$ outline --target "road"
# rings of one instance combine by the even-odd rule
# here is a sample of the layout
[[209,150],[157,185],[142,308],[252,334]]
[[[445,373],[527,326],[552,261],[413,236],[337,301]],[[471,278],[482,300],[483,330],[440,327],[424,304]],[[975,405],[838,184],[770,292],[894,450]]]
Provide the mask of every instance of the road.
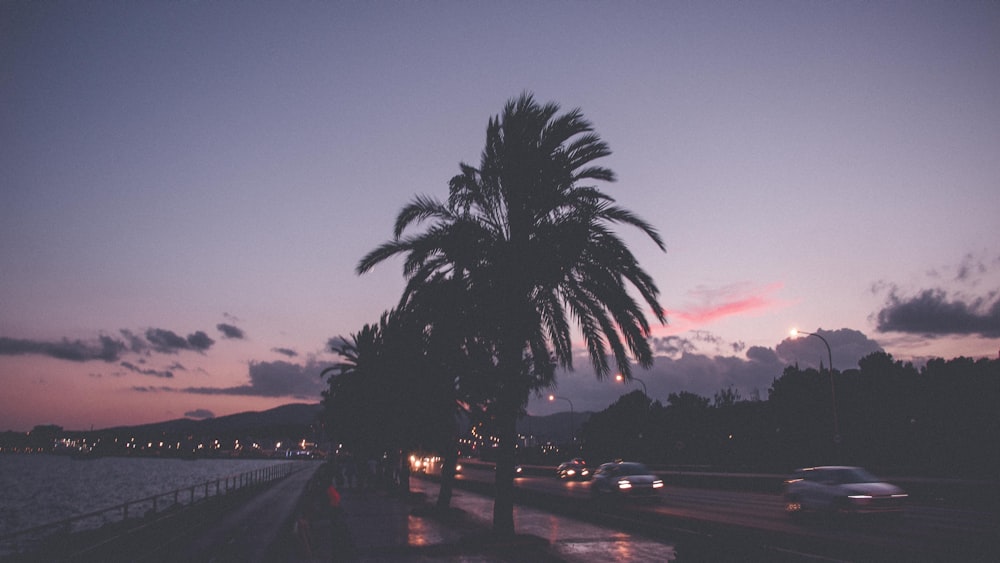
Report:
[[[718,490],[675,487],[668,484],[660,502],[654,504],[615,506],[613,511],[623,524],[642,522],[654,526],[662,537],[668,537],[671,533],[686,534],[730,535],[768,544],[782,550],[801,552],[838,553],[845,559],[874,557],[878,561],[903,555],[914,560],[941,561],[1000,561],[997,538],[1000,534],[996,512],[950,507],[910,505],[903,519],[849,519],[813,518],[794,520],[786,515],[781,495]],[[517,479],[517,489],[531,493],[523,497],[537,499],[552,498],[561,499],[562,505],[584,517],[598,516],[605,521],[607,515],[596,511],[592,501],[588,482],[565,482],[552,477],[527,475]],[[492,483],[493,470],[467,467],[458,478],[470,485]]]

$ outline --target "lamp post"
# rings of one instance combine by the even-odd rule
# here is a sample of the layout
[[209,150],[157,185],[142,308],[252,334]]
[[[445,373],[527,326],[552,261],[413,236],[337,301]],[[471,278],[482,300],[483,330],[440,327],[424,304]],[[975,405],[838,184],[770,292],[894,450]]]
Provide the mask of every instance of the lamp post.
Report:
[[550,394],[547,399],[551,402],[557,399],[565,401],[569,403],[571,411],[570,422],[571,436],[571,442],[575,442],[574,408],[571,400],[567,398],[563,397],[557,396]]
[[639,382],[642,386],[644,396],[648,399],[649,398],[647,390],[646,385],[642,380],[636,377],[630,377],[627,381],[622,374],[618,373],[615,377],[617,381],[621,382],[634,381]]
[[817,337],[823,342],[827,349],[828,353],[828,367],[830,375],[831,397],[833,413],[834,435],[834,442],[839,446],[841,439],[839,429],[835,394],[833,368],[832,367],[832,352],[829,344],[825,338],[816,333],[807,332],[792,328],[791,335],[795,339],[799,334]]

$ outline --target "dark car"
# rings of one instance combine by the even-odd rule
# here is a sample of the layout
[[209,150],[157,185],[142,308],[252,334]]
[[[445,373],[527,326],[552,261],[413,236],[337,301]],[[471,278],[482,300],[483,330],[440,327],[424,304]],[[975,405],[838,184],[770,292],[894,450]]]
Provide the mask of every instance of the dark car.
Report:
[[881,479],[876,477],[861,467],[843,466],[822,466],[798,469],[785,482],[784,496],[787,514],[795,516],[807,511],[830,513],[874,514],[879,513],[902,515],[908,496],[902,489]]
[[658,498],[660,490],[664,487],[663,481],[649,470],[644,464],[635,462],[613,462],[603,464],[594,472],[591,484],[592,495],[596,498],[607,497],[640,497],[653,499]]
[[560,479],[577,480],[585,480],[590,478],[591,472],[585,461],[579,458],[574,459],[561,463],[556,470],[556,474]]

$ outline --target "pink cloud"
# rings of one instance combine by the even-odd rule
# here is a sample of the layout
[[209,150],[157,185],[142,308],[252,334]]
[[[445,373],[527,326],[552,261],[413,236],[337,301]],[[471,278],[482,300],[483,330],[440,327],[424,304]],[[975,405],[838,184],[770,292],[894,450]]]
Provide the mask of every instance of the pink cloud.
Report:
[[784,287],[781,281],[760,287],[754,287],[747,284],[734,284],[719,288],[709,288],[701,287],[689,292],[699,303],[668,311],[668,325],[663,332],[674,334],[698,328],[731,316],[753,314],[786,306],[785,302],[775,299],[772,294]]

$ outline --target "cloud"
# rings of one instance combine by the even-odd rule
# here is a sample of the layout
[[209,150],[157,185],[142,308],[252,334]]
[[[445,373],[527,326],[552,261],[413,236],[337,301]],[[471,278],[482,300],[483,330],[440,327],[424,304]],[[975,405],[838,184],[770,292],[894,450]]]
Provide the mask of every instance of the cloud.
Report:
[[214,342],[204,331],[197,331],[189,335],[185,338],[169,330],[164,329],[150,328],[145,333],[146,340],[158,351],[164,353],[175,353],[181,350],[192,350],[202,352],[213,346]]
[[188,418],[201,419],[205,419],[214,418],[215,414],[211,411],[206,409],[196,409],[184,413],[184,416]]
[[669,330],[675,333],[687,331],[697,327],[707,325],[730,316],[743,315],[783,307],[785,303],[774,298],[773,294],[784,286],[780,282],[761,287],[755,287],[745,283],[739,283],[717,288],[701,287],[688,293],[694,302],[679,308],[671,308],[667,313],[671,324]]
[[272,348],[272,351],[286,356],[290,358],[295,358],[299,354],[294,350],[287,348]]
[[696,350],[695,344],[690,340],[676,336],[668,336],[660,338],[653,338],[651,342],[654,353],[661,353],[669,357],[678,357]]
[[1000,300],[996,291],[992,291],[984,297],[964,298],[950,295],[943,289],[927,289],[911,297],[901,297],[894,287],[889,293],[886,303],[876,315],[877,331],[882,332],[898,332],[918,334],[929,336],[954,335],[979,335],[992,338],[1000,337]]
[[[635,369],[632,375],[639,380],[627,385],[616,382],[613,378],[598,381],[589,362],[581,362],[575,372],[560,371],[557,377],[557,388],[550,391],[571,399],[577,411],[601,411],[622,395],[642,389],[644,384],[651,398],[665,404],[670,393],[689,392],[710,398],[718,391],[732,387],[744,398],[758,397],[765,400],[772,382],[781,376],[786,366],[798,363],[802,367],[818,367],[820,362],[828,363],[826,346],[816,337],[783,340],[774,347],[750,346],[742,356],[703,353],[697,349],[700,342],[713,349],[726,350],[744,346],[726,343],[717,337],[707,334],[685,334],[688,338],[679,337],[655,339],[656,358],[651,369]],[[882,349],[878,344],[859,331],[848,329],[831,331],[817,330],[830,344],[835,369],[842,370],[856,368],[860,359]],[[541,398],[532,398],[528,411],[533,414],[555,412],[545,399],[550,390],[545,390]]]
[[125,353],[149,355],[151,351],[172,354],[182,350],[204,352],[213,345],[214,341],[204,331],[197,331],[184,337],[165,329],[149,328],[145,334],[145,338],[127,329],[118,330],[122,338],[101,335],[92,340],[71,339],[65,338],[55,341],[0,337],[0,355],[40,355],[63,360],[77,362],[102,361],[110,363],[119,361]]
[[222,333],[224,338],[231,339],[244,339],[245,335],[244,331],[234,325],[224,323],[216,324],[216,328]]
[[78,340],[45,341],[0,337],[0,355],[42,355],[64,360],[79,362],[98,360],[108,362],[113,362],[118,360],[122,352],[126,350],[126,343],[111,337],[102,335],[96,342],[86,342]]
[[880,345],[860,331],[846,328],[832,331],[819,330],[814,331],[828,343],[830,349],[818,338],[802,334],[796,338],[787,338],[776,346],[775,352],[780,360],[788,365],[797,364],[801,366],[819,367],[820,363],[827,367],[831,354],[834,369],[841,370],[856,368],[860,359],[874,352],[884,351]]
[[143,369],[130,362],[124,361],[119,364],[119,365],[132,372],[140,374],[163,378],[173,378],[173,373],[167,369],[162,371],[151,369]]
[[249,366],[249,384],[224,388],[202,387],[190,387],[178,390],[183,392],[199,394],[277,397],[293,397],[303,399],[318,399],[327,385],[319,376],[320,372],[331,364],[316,362],[311,360],[305,364],[295,364],[283,361],[267,362],[251,362]]

